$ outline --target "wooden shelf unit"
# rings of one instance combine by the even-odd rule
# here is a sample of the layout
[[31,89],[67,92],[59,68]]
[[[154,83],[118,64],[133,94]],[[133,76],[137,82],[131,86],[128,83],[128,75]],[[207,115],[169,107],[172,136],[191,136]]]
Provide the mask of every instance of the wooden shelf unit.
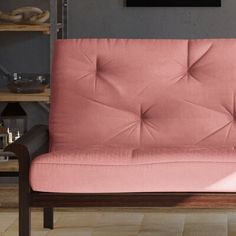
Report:
[[[55,40],[59,38],[67,38],[67,27],[65,26],[67,22],[67,7],[68,5],[67,0],[49,0],[49,4],[50,18],[49,23],[45,23],[37,25],[15,23],[6,23],[1,21],[0,24],[0,32],[40,32],[46,35],[49,35],[50,43],[50,68],[52,64],[52,58]],[[60,16],[58,15],[60,12]],[[61,8],[61,10],[58,9]]]
[[[50,23],[46,23],[38,25],[20,24],[9,24],[1,22],[0,25],[0,32],[34,32],[43,33],[45,36],[48,35],[50,42],[50,61],[52,65],[52,58],[54,46],[54,41],[58,38],[67,38],[67,29],[66,25],[67,19],[67,0],[49,0],[50,14]],[[47,89],[44,93],[28,94],[12,93],[6,89],[0,89],[0,102],[36,102],[40,105],[47,111],[49,111],[50,95],[50,89]],[[2,206],[7,207],[17,206],[18,198],[18,194],[17,185],[4,185],[0,184],[0,209]],[[18,161],[14,159],[10,159],[9,161],[5,162],[0,162],[0,177],[14,177],[18,175]],[[58,18],[58,6],[61,7],[61,13]]]
[[13,208],[18,207],[18,184],[6,184],[0,183],[0,208]]
[[50,24],[48,23],[43,23],[45,24],[35,25],[17,24],[0,24],[0,31],[3,32],[34,32],[38,32],[49,33],[50,29]]
[[9,159],[11,160],[5,161],[0,162],[0,172],[18,172],[19,168],[18,167],[18,160],[14,159]]
[[0,102],[41,102],[50,103],[50,89],[46,89],[45,92],[41,93],[27,94],[17,93],[13,93],[9,91],[6,89],[0,89]]
[[[40,24],[40,25],[15,24],[6,24],[0,23],[0,32],[41,32],[45,34],[50,34],[50,27],[51,27],[49,23]],[[58,30],[63,27],[61,23],[58,23],[57,26],[57,30]]]
[[13,177],[18,176],[19,168],[18,160],[17,160],[15,155],[12,153],[2,152],[1,150],[0,156],[7,156],[10,158],[6,161],[0,161],[0,177]]

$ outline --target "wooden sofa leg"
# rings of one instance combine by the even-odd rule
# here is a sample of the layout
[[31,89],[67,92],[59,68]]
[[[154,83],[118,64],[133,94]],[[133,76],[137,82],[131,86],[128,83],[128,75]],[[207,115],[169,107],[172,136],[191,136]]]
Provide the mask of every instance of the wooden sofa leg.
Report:
[[19,208],[19,236],[30,236],[31,234],[31,210],[29,204],[29,202],[27,202],[27,199],[20,199]]
[[21,163],[19,167],[20,171],[19,172],[19,236],[31,236],[31,215],[30,196],[29,177],[28,171],[29,169],[27,161],[25,164],[23,164]]
[[30,197],[30,193],[28,179],[28,175],[27,170],[25,170],[26,174],[24,174],[21,170],[19,173],[19,236],[30,236],[31,234],[31,214]]
[[53,212],[53,208],[44,208],[43,211],[44,215],[43,213],[44,217],[43,215],[44,219],[44,228],[53,229],[54,227],[53,220],[54,222]]

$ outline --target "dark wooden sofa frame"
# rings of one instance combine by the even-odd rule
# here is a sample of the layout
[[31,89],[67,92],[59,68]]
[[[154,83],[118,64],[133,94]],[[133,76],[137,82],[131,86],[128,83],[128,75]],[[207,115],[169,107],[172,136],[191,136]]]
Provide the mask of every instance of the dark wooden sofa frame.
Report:
[[44,228],[53,229],[53,208],[58,207],[170,207],[193,208],[229,208],[236,207],[236,193],[183,193],[118,193],[108,194],[110,193],[100,194],[76,194],[36,192],[30,188],[29,179],[29,170],[31,162],[34,158],[41,154],[48,152],[49,148],[49,136],[48,127],[43,125],[39,125],[34,127],[17,141],[7,147],[6,150],[15,153],[19,160],[19,236],[31,236],[31,225],[30,221],[31,207],[38,207],[44,209]]

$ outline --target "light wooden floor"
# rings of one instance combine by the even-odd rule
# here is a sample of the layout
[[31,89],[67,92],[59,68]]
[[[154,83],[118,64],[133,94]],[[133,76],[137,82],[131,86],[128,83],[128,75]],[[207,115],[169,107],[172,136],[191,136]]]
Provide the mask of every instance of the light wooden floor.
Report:
[[[75,209],[67,211],[61,209],[56,211],[55,216],[55,229],[51,231],[46,230],[42,228],[42,213],[39,211],[34,211],[32,215],[33,236],[117,236],[132,236],[136,235],[141,236],[222,236],[236,236],[236,210],[182,210],[160,209],[80,209]],[[0,236],[17,236],[18,224],[17,214],[16,210],[6,209],[0,209]]]

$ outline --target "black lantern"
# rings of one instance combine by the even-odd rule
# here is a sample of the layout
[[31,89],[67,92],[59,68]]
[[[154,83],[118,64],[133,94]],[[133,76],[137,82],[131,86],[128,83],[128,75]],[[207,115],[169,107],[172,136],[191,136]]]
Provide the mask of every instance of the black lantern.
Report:
[[3,125],[7,130],[8,134],[8,142],[9,144],[13,142],[17,139],[23,134],[27,131],[27,114],[19,103],[8,103],[6,107],[4,109],[1,114],[1,117]]

